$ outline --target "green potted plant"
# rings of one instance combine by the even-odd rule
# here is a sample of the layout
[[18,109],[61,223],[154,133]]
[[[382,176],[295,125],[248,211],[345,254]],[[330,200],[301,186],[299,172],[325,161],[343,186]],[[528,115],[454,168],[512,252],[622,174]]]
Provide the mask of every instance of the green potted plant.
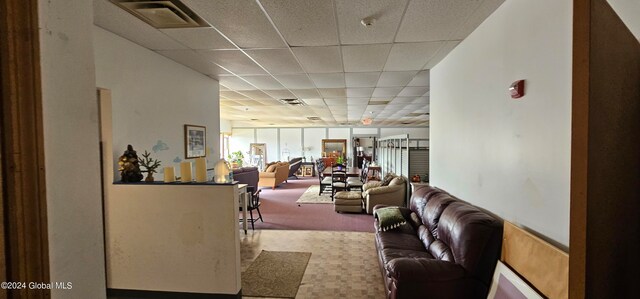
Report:
[[239,150],[240,151],[231,152],[228,156],[229,162],[233,163],[232,164],[232,167],[235,168],[242,167],[243,165],[244,157],[243,153]]

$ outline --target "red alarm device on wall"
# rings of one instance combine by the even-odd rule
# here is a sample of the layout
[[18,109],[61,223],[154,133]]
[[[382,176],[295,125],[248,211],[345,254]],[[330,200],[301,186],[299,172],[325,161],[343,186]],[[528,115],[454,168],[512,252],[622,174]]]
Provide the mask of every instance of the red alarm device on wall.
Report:
[[509,91],[511,95],[511,98],[517,99],[515,98],[522,98],[520,97],[524,96],[524,84],[525,80],[520,80],[513,82],[509,88]]

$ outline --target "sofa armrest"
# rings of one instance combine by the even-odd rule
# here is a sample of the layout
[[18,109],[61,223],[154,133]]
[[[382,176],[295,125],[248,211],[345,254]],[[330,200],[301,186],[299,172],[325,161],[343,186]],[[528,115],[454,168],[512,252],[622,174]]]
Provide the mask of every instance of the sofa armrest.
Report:
[[399,185],[396,186],[383,186],[366,190],[364,196],[369,195],[378,195],[396,192],[405,186]]
[[365,191],[372,188],[381,187],[379,186],[383,183],[379,181],[374,181],[376,182],[368,182],[363,185],[363,191]]
[[426,282],[447,281],[459,279],[465,277],[465,269],[460,265],[452,262],[434,259],[424,258],[404,258],[397,258],[390,261],[385,265],[389,277],[398,281],[407,282]]
[[275,178],[276,174],[275,172],[260,172],[259,175],[260,178]]

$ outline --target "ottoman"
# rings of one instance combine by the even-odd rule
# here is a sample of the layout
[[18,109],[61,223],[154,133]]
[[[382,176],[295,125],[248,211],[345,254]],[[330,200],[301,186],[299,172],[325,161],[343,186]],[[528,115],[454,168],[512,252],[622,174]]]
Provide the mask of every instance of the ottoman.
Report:
[[358,191],[340,191],[335,194],[334,199],[334,208],[336,212],[353,212],[362,213],[362,192]]

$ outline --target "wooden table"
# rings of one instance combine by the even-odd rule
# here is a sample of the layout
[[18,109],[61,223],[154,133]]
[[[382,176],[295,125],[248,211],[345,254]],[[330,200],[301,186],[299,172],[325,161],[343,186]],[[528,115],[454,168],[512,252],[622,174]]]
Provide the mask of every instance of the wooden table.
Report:
[[[360,169],[356,167],[348,167],[346,172],[348,177],[356,177],[360,176]],[[332,172],[331,169],[332,171],[331,167],[328,167],[324,169],[322,173],[325,176],[331,176]]]

